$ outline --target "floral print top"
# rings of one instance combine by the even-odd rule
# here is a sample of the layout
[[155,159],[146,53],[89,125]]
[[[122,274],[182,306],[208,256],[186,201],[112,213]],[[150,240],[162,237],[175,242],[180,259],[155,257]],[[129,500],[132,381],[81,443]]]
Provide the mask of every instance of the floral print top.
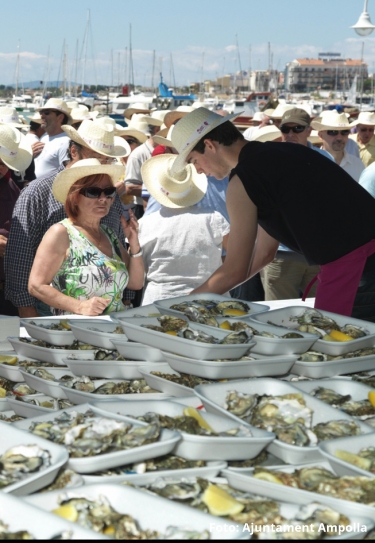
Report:
[[[106,314],[125,309],[122,300],[123,292],[129,280],[129,275],[125,264],[122,260],[118,239],[112,229],[104,225],[99,226],[110,241],[113,249],[113,256],[109,257],[103,253],[83,234],[71,223],[69,218],[59,222],[67,229],[70,242],[70,252],[68,257],[64,262],[53,279],[51,285],[64,294],[79,300],[86,300],[95,296],[110,299],[110,303],[102,314]],[[71,314],[61,309],[51,308],[53,315]]]

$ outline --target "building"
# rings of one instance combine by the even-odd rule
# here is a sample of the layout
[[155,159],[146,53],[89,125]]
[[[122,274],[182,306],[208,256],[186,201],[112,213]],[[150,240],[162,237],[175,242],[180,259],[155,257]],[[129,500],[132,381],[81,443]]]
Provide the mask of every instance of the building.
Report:
[[285,89],[291,92],[307,92],[314,91],[318,89],[329,90],[337,90],[348,91],[356,75],[364,79],[368,78],[367,65],[363,60],[356,60],[339,58],[340,54],[334,53],[328,53],[322,54],[322,58],[314,59],[296,59],[286,65],[285,74]]

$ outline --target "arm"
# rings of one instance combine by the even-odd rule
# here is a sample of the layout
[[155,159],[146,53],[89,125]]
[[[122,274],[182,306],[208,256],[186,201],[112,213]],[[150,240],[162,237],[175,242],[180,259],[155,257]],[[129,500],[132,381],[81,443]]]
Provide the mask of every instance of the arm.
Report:
[[275,257],[279,245],[279,241],[278,241],[265,232],[262,227],[258,226],[258,234],[256,243],[252,262],[248,274],[248,278],[250,278],[260,271],[263,267],[272,262]]
[[218,268],[205,283],[192,292],[212,292],[220,294],[224,293],[246,280],[249,272],[257,236],[257,208],[248,196],[239,178],[234,176],[229,185],[227,193],[227,205],[230,221],[230,231],[227,249],[227,254],[223,265]]
[[[129,272],[129,281],[127,287],[128,289],[137,290],[141,289],[144,284],[144,274],[145,274],[143,258],[142,256],[132,258],[129,253],[125,250],[123,246],[120,246],[122,258]],[[130,217],[128,223],[124,217],[121,217],[121,221],[125,235],[128,241],[130,253],[134,255],[138,253],[141,249],[138,237],[138,223],[134,215],[130,209],[129,214]]]
[[50,285],[53,279],[69,252],[69,238],[66,230],[64,226],[60,224],[55,224],[48,230],[38,248],[30,274],[29,283],[29,293],[52,307],[64,310],[73,313],[94,316],[101,314],[107,306],[110,301],[98,297],[94,297],[88,300],[81,301],[65,295]]

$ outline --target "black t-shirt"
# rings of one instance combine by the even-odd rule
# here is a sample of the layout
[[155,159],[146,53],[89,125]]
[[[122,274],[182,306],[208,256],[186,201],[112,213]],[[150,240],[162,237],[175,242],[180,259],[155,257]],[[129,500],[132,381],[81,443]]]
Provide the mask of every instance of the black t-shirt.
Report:
[[338,165],[321,154],[305,146],[297,144],[266,142],[249,142],[241,150],[237,166],[231,171],[231,176],[236,175],[240,178],[247,193],[258,209],[258,222],[268,234],[291,249],[303,254],[310,264],[324,264],[334,261],[375,238],[375,199]]

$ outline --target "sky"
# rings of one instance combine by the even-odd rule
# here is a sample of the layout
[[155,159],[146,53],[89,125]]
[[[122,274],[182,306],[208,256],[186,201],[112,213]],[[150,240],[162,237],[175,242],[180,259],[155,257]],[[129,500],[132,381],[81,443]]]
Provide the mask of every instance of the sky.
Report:
[[[135,84],[146,86],[158,84],[160,70],[168,86],[182,86],[242,70],[268,69],[270,62],[273,68],[282,71],[287,63],[296,58],[317,58],[319,52],[337,52],[346,58],[360,59],[363,44],[363,57],[369,66],[369,72],[375,72],[375,31],[369,37],[361,38],[349,27],[356,23],[364,7],[364,0],[236,0],[232,3],[228,0],[176,2],[123,0],[66,0],[59,2],[48,0],[12,0],[1,5],[0,84],[16,84],[18,43],[19,49],[18,86],[27,81],[63,79],[64,64],[67,81],[89,84],[114,85],[123,84],[129,77],[129,63],[125,63],[126,51],[129,47],[131,25],[133,71]],[[375,25],[375,0],[368,0],[368,12]],[[89,13],[90,31],[84,41]]]

